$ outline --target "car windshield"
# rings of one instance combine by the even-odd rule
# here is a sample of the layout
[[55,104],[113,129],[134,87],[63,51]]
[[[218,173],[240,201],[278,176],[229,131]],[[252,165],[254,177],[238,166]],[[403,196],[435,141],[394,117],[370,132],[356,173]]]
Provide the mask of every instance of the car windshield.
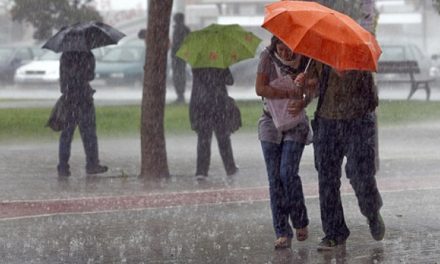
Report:
[[4,62],[8,61],[10,57],[13,50],[14,49],[10,48],[1,47],[0,50],[0,62]]
[[129,62],[142,61],[143,59],[143,52],[144,48],[140,47],[116,47],[118,48],[113,48],[106,53],[102,58],[101,60],[107,62]]

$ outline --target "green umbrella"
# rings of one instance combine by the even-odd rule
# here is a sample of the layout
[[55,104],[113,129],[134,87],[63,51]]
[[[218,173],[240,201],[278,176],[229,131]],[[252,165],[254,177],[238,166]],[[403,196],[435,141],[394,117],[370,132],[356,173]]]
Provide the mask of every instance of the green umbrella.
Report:
[[246,59],[254,57],[257,48],[261,41],[262,40],[252,33],[245,30],[237,24],[231,25],[223,25],[213,24],[201,30],[191,32],[184,40],[176,55],[190,64],[194,68],[203,68],[207,67],[218,68],[226,68],[233,64]]

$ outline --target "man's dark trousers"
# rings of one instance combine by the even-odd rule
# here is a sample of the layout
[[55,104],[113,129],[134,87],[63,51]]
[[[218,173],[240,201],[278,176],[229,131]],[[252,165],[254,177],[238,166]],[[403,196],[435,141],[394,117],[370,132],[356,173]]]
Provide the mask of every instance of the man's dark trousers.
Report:
[[361,212],[366,217],[370,219],[378,212],[382,205],[382,200],[377,187],[375,176],[376,171],[375,166],[375,138],[376,134],[375,123],[375,113],[370,113],[360,118],[345,120],[326,119],[318,117],[315,118],[314,133],[314,140],[315,166],[318,172],[319,178],[319,191],[322,225],[326,238],[342,241],[346,240],[349,236],[350,232],[345,222],[340,192],[341,180],[340,182],[343,159],[346,156],[346,164],[345,169],[347,177],[350,181],[356,195]]

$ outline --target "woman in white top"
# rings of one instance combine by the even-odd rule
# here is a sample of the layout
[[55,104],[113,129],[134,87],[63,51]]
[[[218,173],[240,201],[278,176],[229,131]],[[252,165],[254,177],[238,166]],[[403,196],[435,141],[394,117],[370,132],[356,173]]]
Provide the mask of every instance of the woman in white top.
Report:
[[[301,157],[308,137],[309,127],[307,119],[299,123],[289,130],[281,131],[276,128],[271,115],[266,106],[266,99],[284,99],[288,98],[295,99],[291,104],[290,111],[293,115],[302,111],[307,104],[310,97],[307,89],[303,88],[306,81],[306,76],[304,72],[309,58],[294,53],[278,38],[272,37],[271,44],[261,53],[256,80],[256,94],[262,96],[264,105],[263,114],[259,121],[258,131],[268,174],[271,208],[274,228],[277,237],[275,244],[275,249],[290,247],[293,234],[289,219],[296,230],[297,241],[303,241],[307,239],[309,221],[305,204],[301,180],[298,174]],[[282,89],[271,86],[271,82],[288,74],[294,80],[292,89]]]

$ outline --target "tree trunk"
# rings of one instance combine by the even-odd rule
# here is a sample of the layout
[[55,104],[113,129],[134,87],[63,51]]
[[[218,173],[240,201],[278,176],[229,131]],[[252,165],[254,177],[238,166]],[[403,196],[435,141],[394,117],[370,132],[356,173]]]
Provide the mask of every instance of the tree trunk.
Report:
[[375,4],[375,0],[362,0],[360,8],[361,8],[361,16],[359,20],[361,26],[371,33],[375,34],[376,19]]
[[144,75],[141,120],[141,168],[140,177],[147,178],[169,177],[169,172],[167,160],[164,126],[164,117],[166,86],[166,73],[167,55],[169,40],[169,27],[173,0],[150,0],[148,8],[148,23],[146,37],[146,44],[147,48],[146,57],[146,62],[144,68]]

